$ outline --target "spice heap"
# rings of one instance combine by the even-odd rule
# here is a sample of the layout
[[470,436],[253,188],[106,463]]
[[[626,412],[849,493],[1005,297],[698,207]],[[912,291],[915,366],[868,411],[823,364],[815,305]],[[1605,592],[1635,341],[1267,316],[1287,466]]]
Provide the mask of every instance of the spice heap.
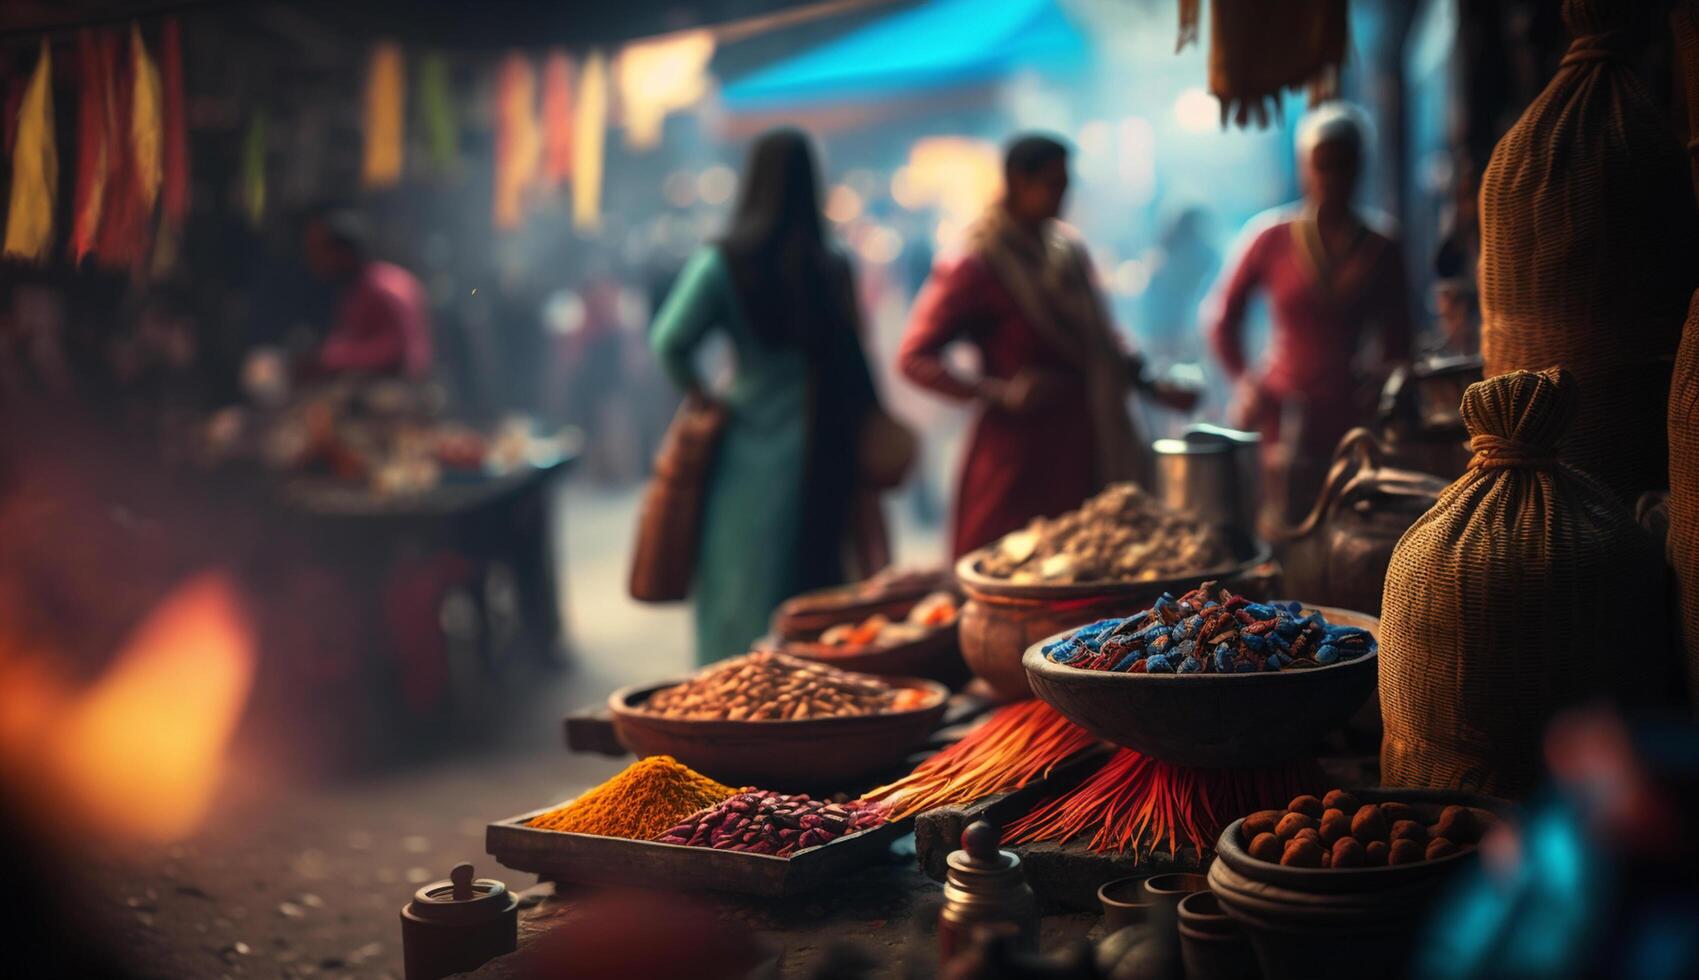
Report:
[[875,646],[889,646],[916,641],[925,637],[933,630],[954,623],[958,613],[955,597],[950,592],[936,592],[922,599],[902,621],[894,622],[884,615],[875,614],[858,624],[846,623],[834,626],[821,633],[818,642],[820,646],[839,650]]
[[953,745],[927,759],[910,774],[893,783],[870,791],[864,798],[885,803],[890,820],[900,820],[929,809],[952,804],[964,804],[997,793],[1012,791],[1046,776],[1061,762],[1099,743],[1094,736],[1075,725],[1043,701],[1030,700],[998,709],[982,724]]
[[837,838],[881,825],[886,819],[881,807],[860,799],[839,804],[817,801],[805,795],[786,795],[768,791],[745,791],[683,820],[658,839],[663,843],[782,856],[831,842]]
[[529,820],[527,825],[539,829],[641,840],[651,839],[695,811],[718,804],[737,793],[735,788],[724,786],[684,766],[670,756],[661,755],[640,759],[611,779],[569,803]]
[[669,717],[699,720],[796,720],[812,718],[857,716],[906,709],[926,697],[925,693],[909,689],[897,690],[875,676],[847,671],[770,651],[758,651],[712,666],[687,682],[654,693],[642,709]]
[[1015,583],[1059,584],[1101,581],[1145,581],[1202,572],[1230,563],[1232,554],[1222,533],[1214,526],[1167,508],[1132,483],[1112,484],[1077,510],[1054,518],[1037,518],[1026,528],[1007,535],[990,547],[977,566],[983,574]]
[[1044,647],[1043,652],[1048,660],[1080,669],[1132,673],[1242,673],[1313,668],[1353,660],[1377,650],[1375,636],[1364,628],[1330,624],[1318,610],[1305,614],[1300,603],[1256,603],[1207,583],[1177,599],[1165,592],[1151,608],[1128,618],[1100,620]]
[[1053,841],[1060,843],[1091,832],[1090,847],[1095,852],[1132,850],[1136,858],[1166,842],[1168,854],[1177,854],[1182,840],[1202,855],[1212,847],[1226,824],[1217,815],[1243,812],[1274,800],[1287,799],[1315,781],[1314,765],[1289,764],[1253,769],[1210,769],[1176,766],[1125,748],[1118,750],[1098,772],[1073,789],[1045,801],[1009,827],[1003,840],[1010,843]]
[[1443,807],[1431,823],[1423,819],[1424,809],[1429,816],[1435,810],[1397,802],[1362,804],[1350,792],[1336,788],[1322,797],[1299,795],[1283,809],[1262,810],[1246,817],[1241,830],[1251,857],[1288,866],[1311,868],[1351,868],[1409,864],[1451,856],[1474,847],[1496,820],[1490,813],[1456,805]]

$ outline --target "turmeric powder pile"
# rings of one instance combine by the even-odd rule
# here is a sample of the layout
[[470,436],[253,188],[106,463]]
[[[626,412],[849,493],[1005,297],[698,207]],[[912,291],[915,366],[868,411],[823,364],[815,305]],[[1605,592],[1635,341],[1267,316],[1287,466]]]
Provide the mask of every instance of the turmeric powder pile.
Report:
[[530,820],[527,825],[540,829],[642,840],[657,838],[695,812],[718,804],[732,797],[738,790],[718,783],[682,765],[671,756],[659,755],[639,760],[608,781],[568,803]]

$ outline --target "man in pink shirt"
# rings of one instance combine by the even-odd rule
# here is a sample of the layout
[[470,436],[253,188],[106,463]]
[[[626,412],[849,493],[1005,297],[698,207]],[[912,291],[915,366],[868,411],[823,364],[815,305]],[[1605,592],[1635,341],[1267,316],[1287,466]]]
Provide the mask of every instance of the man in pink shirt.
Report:
[[366,250],[364,228],[358,216],[346,211],[325,211],[309,219],[305,230],[307,263],[316,276],[341,287],[332,324],[313,359],[313,373],[325,375],[357,374],[423,380],[430,374],[433,350],[425,288],[414,275],[399,266],[370,258]]

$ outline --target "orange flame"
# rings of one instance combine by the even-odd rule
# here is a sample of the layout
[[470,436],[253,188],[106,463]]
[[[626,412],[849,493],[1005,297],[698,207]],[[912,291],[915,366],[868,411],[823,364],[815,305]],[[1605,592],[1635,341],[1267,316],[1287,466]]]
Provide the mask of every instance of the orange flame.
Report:
[[179,586],[143,621],[102,676],[92,685],[76,691],[38,660],[0,660],[0,763],[29,790],[51,825],[74,824],[112,838],[154,842],[180,838],[195,829],[207,812],[220,779],[225,753],[251,689],[255,665],[253,642],[233,585],[222,575],[208,572]]

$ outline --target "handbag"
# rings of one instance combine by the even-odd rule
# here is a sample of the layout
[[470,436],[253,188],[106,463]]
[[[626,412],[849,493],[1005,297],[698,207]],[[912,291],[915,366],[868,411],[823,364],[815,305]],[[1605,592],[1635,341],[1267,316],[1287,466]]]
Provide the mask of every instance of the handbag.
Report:
[[875,402],[865,416],[858,434],[857,459],[859,481],[863,487],[879,490],[894,488],[904,481],[918,454],[918,440],[913,430],[893,417]]
[[724,405],[692,395],[683,402],[670,425],[655,458],[654,471],[646,487],[641,505],[629,581],[629,592],[634,599],[645,602],[678,602],[688,597],[696,561],[707,482],[727,416]]

